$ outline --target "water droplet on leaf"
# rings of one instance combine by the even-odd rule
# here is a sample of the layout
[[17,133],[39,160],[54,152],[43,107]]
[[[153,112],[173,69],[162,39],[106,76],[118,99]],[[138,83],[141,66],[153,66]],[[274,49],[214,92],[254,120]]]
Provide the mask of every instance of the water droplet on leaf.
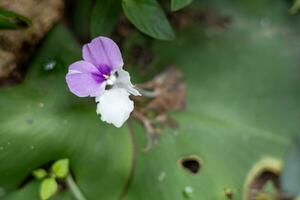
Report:
[[44,64],[43,69],[46,71],[50,71],[54,69],[57,64],[57,62],[56,61],[52,59],[53,60],[49,60]]
[[165,179],[166,175],[166,173],[167,172],[163,171],[159,174],[158,179],[158,181],[161,182]]
[[191,186],[186,186],[183,191],[183,196],[186,198],[191,198],[192,197],[193,189]]

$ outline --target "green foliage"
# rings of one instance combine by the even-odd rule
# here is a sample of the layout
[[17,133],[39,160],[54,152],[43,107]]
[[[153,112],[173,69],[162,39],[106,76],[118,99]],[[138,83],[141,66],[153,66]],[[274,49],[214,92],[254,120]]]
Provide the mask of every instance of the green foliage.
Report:
[[[122,3],[123,10],[128,19],[135,25],[137,29],[148,35],[157,39],[166,40],[171,40],[175,38],[175,35],[171,26],[164,12],[159,3],[155,0],[123,0],[125,1],[117,0],[97,0],[95,1],[88,0],[84,1],[77,1],[76,4],[73,19],[73,26],[78,35],[83,39],[87,39],[90,35],[92,39],[93,38],[100,35],[110,36],[117,22],[119,15],[121,11],[121,5]],[[183,6],[176,2],[176,6]]]
[[[155,41],[153,52],[159,66],[167,66],[172,62],[183,71],[187,88],[187,104],[184,110],[171,114],[180,126],[175,130],[167,128],[163,131],[157,145],[149,152],[141,152],[146,142],[145,130],[141,125],[131,120],[131,133],[126,126],[121,129],[102,123],[95,113],[94,100],[74,97],[67,89],[65,82],[65,75],[69,64],[81,58],[79,46],[68,31],[62,26],[56,27],[47,37],[30,65],[25,81],[18,86],[0,90],[0,160],[5,160],[4,164],[0,165],[0,185],[6,193],[3,200],[38,199],[39,184],[33,180],[20,189],[18,188],[33,170],[59,158],[68,158],[72,164],[71,169],[77,184],[87,199],[91,200],[104,199],[145,200],[220,199],[226,199],[224,188],[230,188],[234,199],[242,199],[245,190],[244,185],[250,169],[260,160],[266,156],[281,160],[293,137],[299,131],[299,60],[296,52],[300,51],[298,42],[299,33],[293,24],[281,24],[288,19],[284,14],[286,5],[279,1],[273,6],[262,9],[270,11],[260,16],[247,14],[233,6],[227,7],[220,5],[220,9],[232,18],[233,23],[227,30],[210,28],[204,30],[197,25],[179,33],[177,40],[172,43]],[[180,159],[196,154],[201,160],[201,168],[197,174],[186,173],[180,165]],[[59,192],[51,198],[59,200],[69,200],[73,199],[68,190]],[[262,25],[261,20],[266,14],[270,23]]]
[[[91,99],[80,99],[71,94],[68,90],[65,81],[65,76],[69,64],[81,58],[81,50],[69,32],[63,26],[58,26],[47,36],[35,58],[31,63],[24,83],[18,86],[1,90],[0,97],[0,125],[1,129],[0,152],[0,160],[6,160],[5,165],[0,165],[0,186],[8,193],[4,200],[20,199],[21,193],[29,199],[38,199],[38,190],[33,190],[31,182],[19,191],[18,188],[25,178],[35,169],[48,163],[61,158],[68,158],[72,165],[72,169],[76,182],[88,199],[96,199],[100,196],[104,199],[118,199],[128,179],[132,163],[132,144],[127,128],[117,129],[110,125],[103,123],[95,113],[95,105]],[[64,198],[70,199],[69,190],[54,196],[60,200]],[[49,70],[44,67],[49,62],[55,60],[56,65]]]
[[0,9],[0,29],[12,29],[25,28],[29,27],[32,23],[30,19],[26,18],[26,17],[14,12],[2,9]]
[[171,10],[173,11],[177,11],[185,7],[190,4],[193,0],[171,0]]
[[56,176],[54,177],[60,178],[64,178],[68,175],[69,171],[69,160],[67,159],[62,159],[57,161],[52,165],[52,168],[51,166],[52,173]]
[[155,0],[123,0],[122,3],[123,9],[127,17],[140,31],[157,39],[166,40],[171,40],[175,38],[175,35],[170,24],[169,23],[159,3]]
[[73,28],[76,33],[80,38],[81,39],[86,39],[90,37],[90,30],[91,18],[90,20],[91,15],[91,11],[93,3],[92,0],[79,0],[77,1],[76,2],[75,7],[73,11],[72,20],[71,18],[72,23],[71,24]]
[[33,176],[37,179],[42,179],[46,177],[47,175],[47,174],[46,170],[39,168],[41,169],[34,170],[32,174],[33,174]]
[[58,188],[58,186],[56,180],[53,178],[46,178],[48,179],[44,179],[41,184],[40,190],[40,194],[41,200],[46,200],[50,198],[57,192]]
[[91,28],[91,34],[92,38],[101,35],[109,36],[112,32],[115,27],[119,14],[121,10],[121,1],[119,0],[96,0],[95,4],[92,11],[91,18],[91,25],[90,30]]
[[[47,171],[41,168],[33,171],[33,174],[36,179],[42,180],[40,187],[40,197],[42,200],[46,200],[52,197],[58,190],[58,185],[56,181],[56,178],[62,179],[67,177],[67,176],[69,172],[69,160],[67,159],[60,159],[53,163],[51,167],[51,173],[48,174]],[[45,177],[49,176],[48,177],[48,178]]]
[[300,193],[300,140],[299,138],[294,141],[293,145],[289,151],[288,156],[287,154],[285,165],[282,174],[281,182],[283,190],[291,194],[295,197],[297,197]]
[[290,13],[293,14],[295,14],[299,11],[300,7],[300,0],[295,0],[293,5],[290,9]]
[[[172,115],[178,123],[179,128],[175,130],[167,129],[163,132],[158,144],[153,151],[145,153],[137,152],[135,172],[126,200],[133,200],[137,199],[150,200],[156,199],[163,200],[169,199],[182,200],[183,196],[182,192],[186,186],[191,186],[193,190],[193,199],[225,199],[224,188],[232,188],[233,194],[233,199],[243,199],[245,180],[251,168],[264,157],[270,157],[281,160],[291,140],[292,136],[299,133],[299,103],[300,99],[299,74],[299,63],[297,53],[300,49],[296,42],[299,34],[293,25],[289,27],[281,24],[286,15],[282,15],[286,10],[277,10],[277,7],[286,8],[282,2],[267,8],[271,11],[268,15],[269,25],[260,25],[261,16],[250,15],[244,16],[243,10],[236,11],[231,15],[233,22],[228,29],[222,31],[208,28],[204,30],[195,27],[179,34],[176,40],[172,43],[155,42],[154,57],[159,58],[161,65],[167,66],[171,62],[183,71],[187,85],[187,103],[184,112],[177,112]],[[203,160],[203,164],[198,174],[194,175],[184,172],[178,163],[180,159],[192,155],[197,155]],[[136,142],[139,150],[145,146],[145,139],[142,135],[143,129],[135,123],[134,128],[136,135]],[[232,7],[222,7],[222,11],[228,14],[232,11]],[[166,174],[163,180],[159,179],[161,172]]]

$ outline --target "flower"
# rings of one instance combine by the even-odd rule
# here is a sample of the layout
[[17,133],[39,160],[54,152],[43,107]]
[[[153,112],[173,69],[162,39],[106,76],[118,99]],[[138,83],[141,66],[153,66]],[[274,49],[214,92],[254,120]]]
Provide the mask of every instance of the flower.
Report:
[[129,98],[129,93],[125,90],[121,88],[113,88],[115,89],[108,90],[102,95],[96,98],[96,102],[98,102],[97,107],[97,113],[101,113],[101,120],[109,123],[112,122],[117,127],[121,127],[123,123],[127,120],[134,107],[133,103]]
[[128,118],[133,109],[133,103],[129,98],[130,94],[137,96],[141,95],[134,87],[130,80],[130,74],[122,68],[124,64],[120,50],[116,43],[112,40],[106,37],[97,37],[89,43],[84,45],[82,50],[83,56],[83,60],[74,63],[70,65],[69,70],[66,76],[66,81],[71,92],[77,96],[82,97],[96,97],[97,107],[96,113],[101,115],[101,120],[106,122],[111,123],[117,127],[121,127]]

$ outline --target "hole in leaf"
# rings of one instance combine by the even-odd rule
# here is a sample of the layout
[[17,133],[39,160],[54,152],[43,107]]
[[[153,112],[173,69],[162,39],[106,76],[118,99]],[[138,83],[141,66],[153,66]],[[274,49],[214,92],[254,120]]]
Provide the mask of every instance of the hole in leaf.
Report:
[[224,194],[226,198],[226,199],[230,200],[234,200],[233,199],[234,194],[232,189],[230,188],[225,188],[224,190]]
[[272,198],[274,197],[275,199],[277,195],[280,190],[279,177],[279,175],[271,171],[266,170],[264,171],[263,171],[259,174],[255,178],[250,185],[250,188],[248,196],[248,200],[253,200],[260,199],[265,197],[268,198],[268,197]]
[[278,199],[282,200],[281,195],[279,184],[280,180],[280,175],[282,167],[282,162],[276,158],[266,156],[255,162],[253,166],[248,173],[245,180],[244,189],[243,200],[251,200],[270,199]]
[[280,186],[280,175],[279,173],[275,173],[271,171],[265,170],[260,173],[253,181],[250,185],[250,189],[248,195],[247,200],[262,200],[266,199],[283,200],[293,200],[294,198],[290,195],[282,191],[282,189]]
[[188,171],[193,174],[197,174],[201,168],[201,163],[200,158],[199,158],[196,156],[190,156],[188,157],[183,158],[180,160],[180,164],[182,168]]

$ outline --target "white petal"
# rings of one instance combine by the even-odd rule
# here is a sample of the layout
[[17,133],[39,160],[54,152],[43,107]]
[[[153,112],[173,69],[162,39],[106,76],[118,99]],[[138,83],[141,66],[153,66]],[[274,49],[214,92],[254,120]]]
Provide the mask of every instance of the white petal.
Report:
[[132,102],[129,98],[129,94],[126,89],[118,88],[114,87],[114,88],[105,91],[101,96],[96,98],[96,102],[98,102],[97,106],[97,110],[96,112],[101,115],[101,120],[105,122],[110,123],[114,125],[119,128],[123,125],[125,121],[129,118],[131,112],[133,111],[134,107],[133,100]]
[[137,96],[141,96],[141,95],[138,90],[136,90],[130,80],[130,76],[128,72],[121,68],[117,71],[118,75],[115,85],[119,88],[123,88],[127,90],[130,94]]

